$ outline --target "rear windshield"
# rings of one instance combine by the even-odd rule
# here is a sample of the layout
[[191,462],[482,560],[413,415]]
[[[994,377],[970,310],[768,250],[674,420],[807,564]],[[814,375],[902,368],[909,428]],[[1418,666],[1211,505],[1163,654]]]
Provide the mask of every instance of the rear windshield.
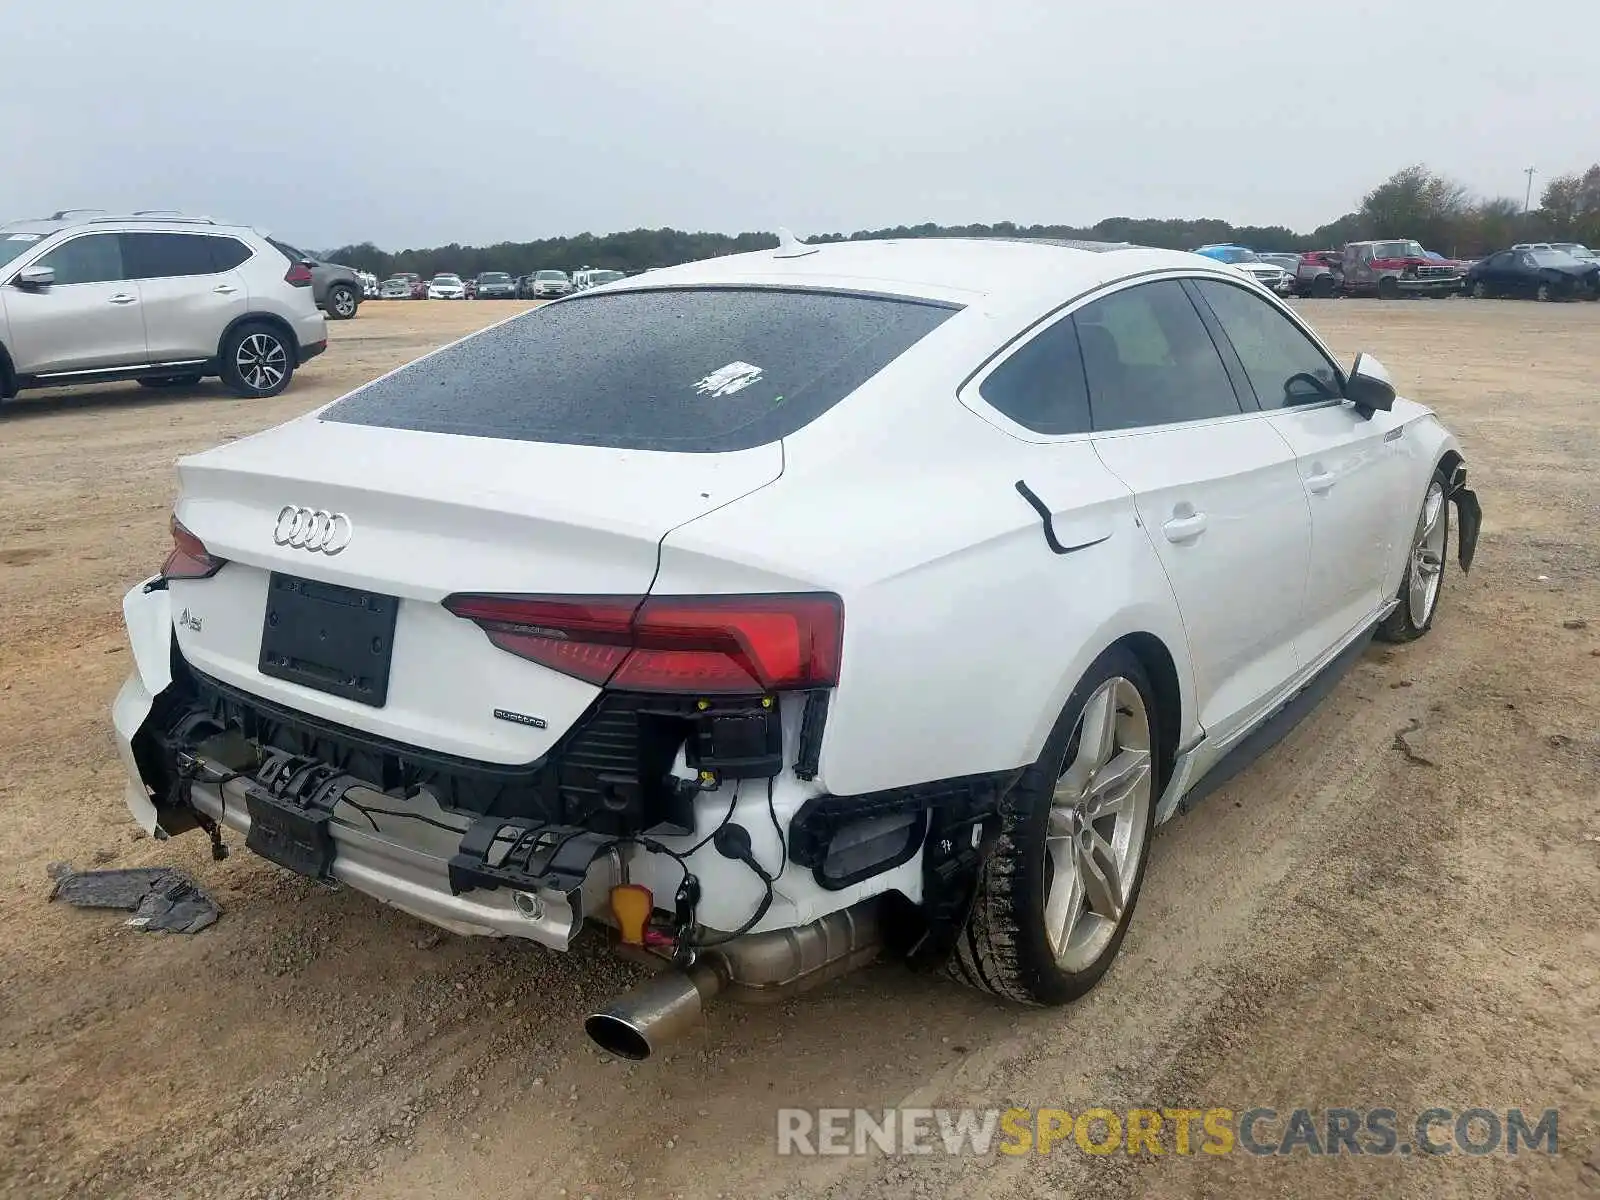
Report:
[[491,328],[376,381],[326,409],[322,419],[360,425],[516,440],[684,452],[726,452],[762,445],[789,435],[812,422],[952,315],[954,306],[855,294],[767,289],[663,289],[585,295],[551,304]]

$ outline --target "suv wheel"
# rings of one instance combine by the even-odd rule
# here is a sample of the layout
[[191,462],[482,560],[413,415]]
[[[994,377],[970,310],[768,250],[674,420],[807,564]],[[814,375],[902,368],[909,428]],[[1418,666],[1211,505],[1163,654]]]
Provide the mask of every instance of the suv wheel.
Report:
[[1400,295],[1400,287],[1398,281],[1392,276],[1383,276],[1377,281],[1377,296],[1382,299],[1394,299]]
[[1313,297],[1322,298],[1329,298],[1333,296],[1335,290],[1333,277],[1329,275],[1323,275],[1313,278],[1311,285],[1310,292]]
[[221,375],[226,386],[237,395],[249,398],[263,398],[277,395],[286,388],[294,372],[294,353],[287,338],[271,324],[246,321],[227,335],[221,350]]
[[137,381],[141,386],[154,389],[165,389],[195,386],[201,382],[202,376],[198,374],[179,375],[144,378]]
[[1124,647],[1113,647],[1099,657],[1074,689],[1038,761],[1029,767],[1000,805],[1000,837],[982,869],[976,899],[948,968],[956,979],[1005,998],[1034,1005],[1061,1005],[1086,993],[1109,968],[1128,928],[1144,875],[1158,794],[1159,734],[1153,690],[1138,659]]
[[330,289],[327,299],[327,313],[338,320],[347,320],[356,316],[360,300],[353,288],[346,285],[336,285]]

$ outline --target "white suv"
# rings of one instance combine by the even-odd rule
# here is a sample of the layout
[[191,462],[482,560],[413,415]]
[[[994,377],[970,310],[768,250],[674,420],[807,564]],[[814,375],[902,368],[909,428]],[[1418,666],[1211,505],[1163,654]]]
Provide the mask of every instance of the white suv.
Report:
[[49,218],[0,224],[0,401],[27,389],[132,379],[148,387],[188,386],[207,376],[219,376],[230,390],[245,397],[271,397],[286,388],[296,367],[326,349],[326,323],[314,300],[310,267],[290,260],[253,229],[203,219],[141,213],[119,216],[60,212]]

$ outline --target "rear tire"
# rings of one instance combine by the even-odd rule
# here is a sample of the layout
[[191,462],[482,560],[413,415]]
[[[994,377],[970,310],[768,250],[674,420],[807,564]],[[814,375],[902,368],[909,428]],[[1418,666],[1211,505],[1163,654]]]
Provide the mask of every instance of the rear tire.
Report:
[[1542,282],[1537,285],[1535,296],[1537,301],[1544,302],[1550,302],[1553,298],[1553,292],[1549,284]]
[[1335,293],[1334,279],[1330,276],[1325,275],[1314,278],[1311,284],[1311,295],[1316,298],[1331,298]]
[[1389,643],[1403,643],[1418,639],[1429,631],[1438,610],[1448,553],[1450,519],[1447,476],[1437,470],[1429,479],[1398,594],[1399,606],[1379,625],[1374,635],[1377,640]]
[[354,318],[357,314],[360,300],[353,288],[343,285],[336,285],[330,289],[327,299],[327,314],[337,320],[346,320]]
[[198,374],[166,376],[140,379],[138,383],[143,387],[154,389],[166,389],[196,386],[201,382],[202,376]]
[[1062,1005],[1088,992],[1110,968],[1131,920],[1146,866],[1160,784],[1161,744],[1154,693],[1139,659],[1119,645],[1100,655],[1073,690],[1038,761],[1029,767],[1001,803],[999,839],[981,869],[975,901],[947,968],[953,977],[976,988],[1026,1005]]
[[224,340],[220,353],[222,378],[225,385],[237,395],[247,398],[267,398],[281,393],[289,384],[295,368],[295,352],[288,338],[276,326],[263,322],[249,321],[235,328]]

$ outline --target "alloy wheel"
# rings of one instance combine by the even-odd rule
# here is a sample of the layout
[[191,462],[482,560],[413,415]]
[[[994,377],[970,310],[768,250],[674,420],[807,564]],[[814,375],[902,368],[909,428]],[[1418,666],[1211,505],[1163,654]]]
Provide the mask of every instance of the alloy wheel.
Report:
[[1408,587],[1408,608],[1413,628],[1423,629],[1431,617],[1438,600],[1446,551],[1447,525],[1445,518],[1445,495],[1441,483],[1434,479],[1428,489],[1413,545]]
[[270,391],[282,382],[287,372],[287,352],[283,343],[269,334],[258,332],[249,335],[242,340],[236,353],[236,365],[240,376],[250,387],[258,391]]
[[334,309],[340,317],[347,318],[355,314],[357,305],[353,293],[341,289],[336,294],[334,300]]
[[1092,966],[1110,943],[1129,904],[1144,849],[1152,791],[1150,722],[1140,691],[1130,679],[1118,676],[1103,683],[1088,699],[1069,747],[1068,760],[1054,787],[1045,835],[1044,924],[1051,951],[1063,971],[1080,972]]

